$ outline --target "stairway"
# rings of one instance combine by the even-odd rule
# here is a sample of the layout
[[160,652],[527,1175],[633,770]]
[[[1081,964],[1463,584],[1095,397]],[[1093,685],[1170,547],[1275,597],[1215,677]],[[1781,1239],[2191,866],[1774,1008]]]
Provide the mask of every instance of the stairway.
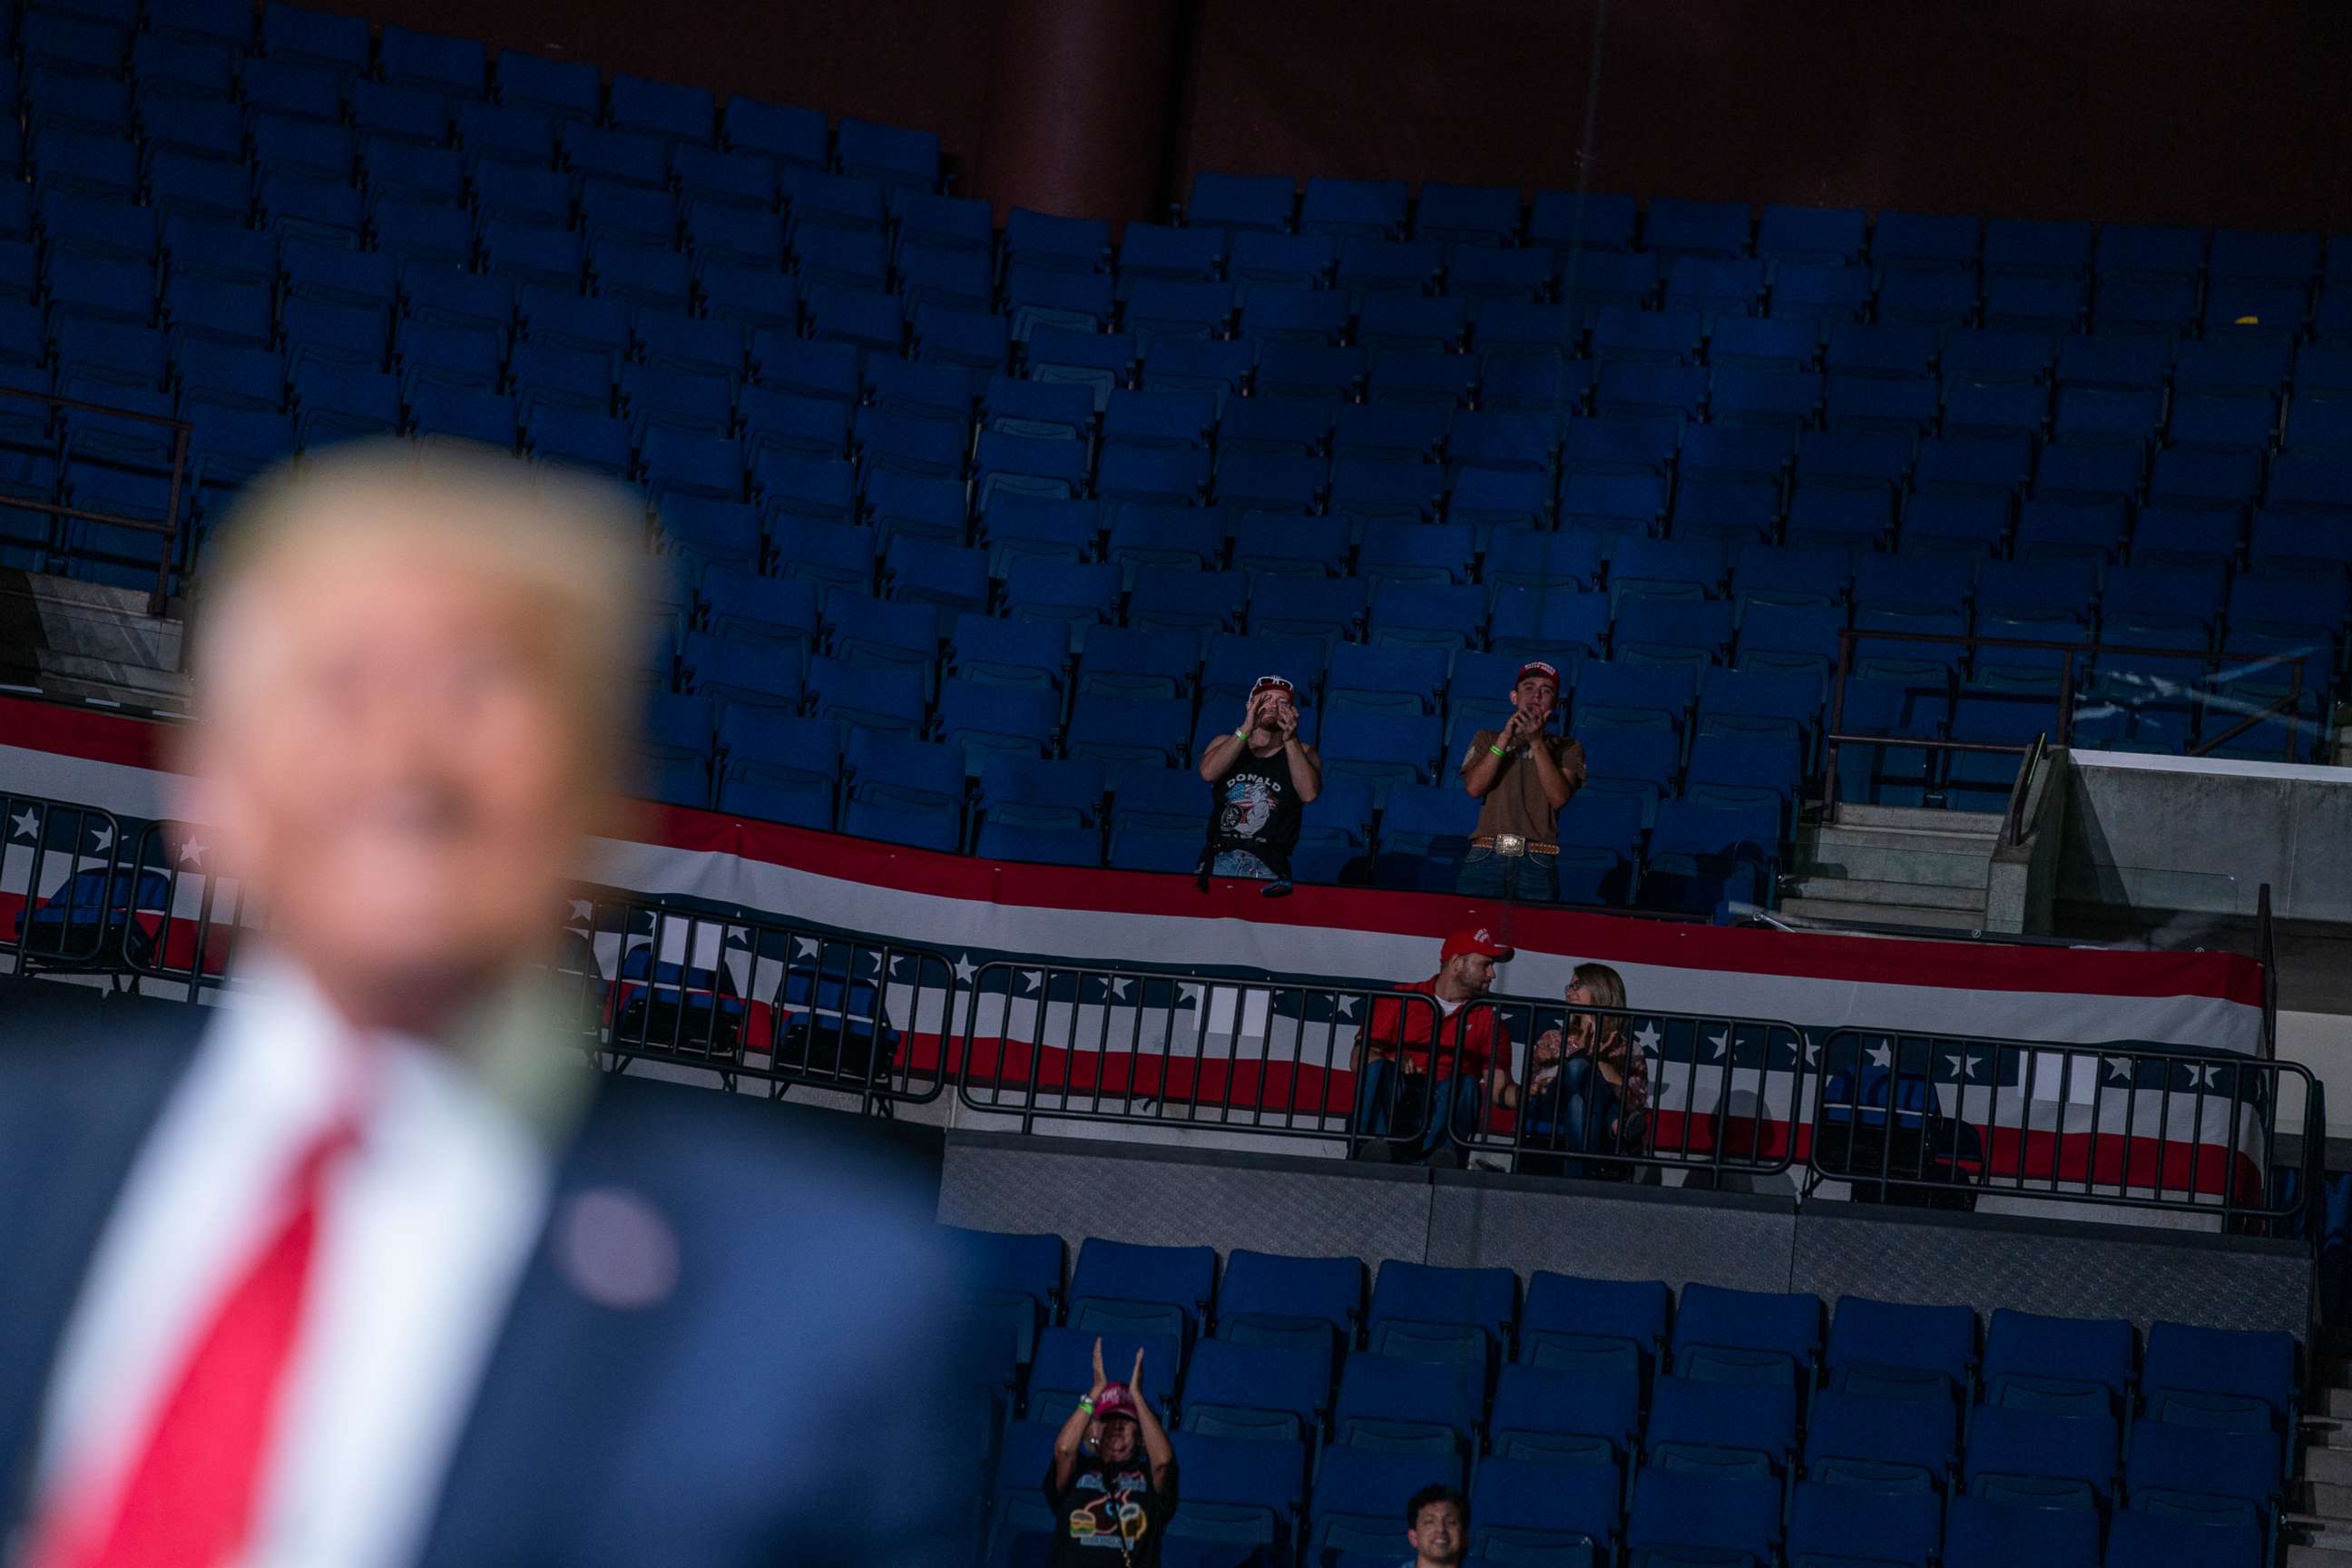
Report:
[[1979,931],[1985,923],[1988,870],[2002,819],[1994,814],[1864,805],[1840,805],[1832,821],[1800,827],[1793,876],[1785,887],[1777,913],[1797,924],[1869,924],[1958,931]]
[[32,688],[56,700],[89,701],[136,710],[184,715],[189,706],[187,677],[182,672],[184,627],[177,601],[162,619],[146,615],[146,593],[47,575],[0,571],[0,683]]
[[2313,1342],[2311,1381],[2306,1394],[2296,1474],[2289,1488],[2280,1568],[2352,1568],[2352,1331],[2337,1328],[2318,1330]]

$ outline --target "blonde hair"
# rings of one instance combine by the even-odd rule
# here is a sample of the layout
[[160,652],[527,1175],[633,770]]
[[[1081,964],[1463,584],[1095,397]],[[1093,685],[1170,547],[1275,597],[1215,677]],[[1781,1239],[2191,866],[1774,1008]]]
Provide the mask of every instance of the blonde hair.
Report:
[[410,549],[461,563],[468,573],[513,586],[550,606],[558,646],[552,662],[588,756],[609,766],[633,707],[625,694],[649,605],[643,559],[646,511],[642,501],[618,486],[575,474],[536,468],[510,456],[457,443],[380,441],[350,444],[282,464],[245,490],[222,534],[205,552],[192,663],[203,685],[236,667],[235,649],[251,618],[267,602],[268,582],[296,566],[358,547]]
[[1622,1010],[1627,1006],[1627,992],[1622,977],[1612,967],[1596,963],[1586,963],[1577,966],[1572,973],[1570,984],[1583,985],[1590,992],[1589,1001],[1596,1007]]

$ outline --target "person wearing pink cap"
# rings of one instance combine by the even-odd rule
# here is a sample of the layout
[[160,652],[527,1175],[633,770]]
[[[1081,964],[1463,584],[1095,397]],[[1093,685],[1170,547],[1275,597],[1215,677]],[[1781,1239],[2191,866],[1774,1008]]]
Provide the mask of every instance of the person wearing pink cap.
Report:
[[1057,1435],[1044,1489],[1055,1521],[1051,1561],[1055,1568],[1158,1568],[1167,1522],[1178,1505],[1178,1465],[1170,1439],[1142,1394],[1143,1352],[1139,1349],[1129,1384],[1110,1384],[1105,1372],[1100,1338],[1093,1350],[1093,1388],[1066,1420]]
[[1230,734],[1221,735],[1203,751],[1198,771],[1213,789],[1208,837],[1200,862],[1202,886],[1210,875],[1266,880],[1269,897],[1289,891],[1290,855],[1298,837],[1303,807],[1318,796],[1320,781],[1319,757],[1298,736],[1300,718],[1293,682],[1278,675],[1259,677],[1249,694],[1243,721]]
[[[1450,933],[1441,948],[1441,971],[1428,979],[1397,987],[1398,993],[1427,996],[1428,1006],[1385,996],[1375,1004],[1354,1050],[1355,1109],[1352,1126],[1366,1158],[1460,1164],[1450,1138],[1472,1136],[1483,1104],[1513,1095],[1508,1030],[1496,1010],[1468,1006],[1492,989],[1496,963],[1508,961],[1516,951],[1483,927],[1465,926]],[[1431,1040],[1433,1010],[1438,1021],[1434,1046]]]
[[1476,731],[1458,769],[1466,792],[1481,802],[1478,820],[1457,879],[1457,891],[1473,897],[1552,901],[1558,897],[1558,815],[1586,779],[1586,761],[1580,742],[1549,732],[1559,701],[1559,670],[1547,661],[1530,659],[1519,668],[1510,697],[1515,711],[1501,730]]

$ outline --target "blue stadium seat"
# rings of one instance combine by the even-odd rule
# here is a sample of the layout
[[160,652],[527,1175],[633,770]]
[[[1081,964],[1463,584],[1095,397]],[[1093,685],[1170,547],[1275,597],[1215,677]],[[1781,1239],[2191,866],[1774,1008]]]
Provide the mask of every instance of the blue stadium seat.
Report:
[[1962,1399],[1972,1394],[1976,1362],[1976,1322],[1973,1310],[1965,1306],[1930,1307],[1885,1302],[1843,1295],[1835,1303],[1824,1356],[1831,1388],[1898,1398]]
[[1933,1495],[1869,1494],[1809,1480],[1798,1483],[1791,1496],[1787,1549],[1790,1568],[1838,1568],[1839,1564],[1862,1562],[1914,1568],[1926,1568],[1940,1551],[1943,1532],[1940,1503]]
[[[940,738],[961,749],[969,773],[976,778],[1003,757],[1034,762],[1054,751],[1063,708],[1058,694],[1046,689],[996,686],[951,678],[941,684],[937,721]],[[1095,769],[1097,794],[1100,793],[1098,764]]]
[[1472,1548],[1479,1562],[1604,1563],[1616,1537],[1622,1487],[1612,1469],[1587,1466],[1564,1469],[1554,1465],[1499,1456],[1480,1460],[1474,1477]]
[[2264,1526],[2277,1504],[2285,1472],[2277,1434],[2268,1430],[2240,1430],[2145,1417],[2132,1425],[2126,1447],[2125,1486],[2134,1509],[2162,1511],[2181,1518],[2237,1519],[2250,1525]]
[[[951,746],[913,739],[911,734],[871,728],[857,715],[845,710],[842,716],[853,723],[846,756],[850,778],[843,818],[843,830],[857,836],[950,853],[961,847],[965,776],[961,762]],[[821,658],[813,661],[811,687],[818,692],[819,716],[827,711],[817,669],[830,661]],[[1162,1367],[1162,1374],[1172,1374],[1173,1368]],[[920,684],[910,673],[905,679]]]
[[[1084,752],[1104,761],[1115,792],[1107,864],[1122,869],[1192,875],[1196,868],[1203,845],[1206,789],[1192,770],[1178,767],[1152,768],[1121,762],[1089,750]],[[1088,725],[1090,706],[1108,700],[1081,697],[1070,725],[1071,749],[1077,755]],[[1196,1352],[1192,1375],[1198,1377],[1202,1363],[1200,1352]],[[1114,711],[1125,712],[1129,704],[1114,704]],[[1328,1388],[1328,1362],[1320,1376]],[[1296,1428],[1284,1430],[1279,1436],[1293,1436]],[[1188,1399],[1187,1422],[1193,1415]]]
[[1318,1556],[1326,1550],[1361,1547],[1395,1552],[1408,1499],[1423,1486],[1438,1481],[1459,1486],[1464,1470],[1458,1458],[1424,1453],[1397,1453],[1336,1446],[1326,1450],[1318,1468],[1310,1514],[1309,1550]]
[[1820,1301],[1811,1295],[1744,1291],[1696,1283],[1685,1287],[1673,1331],[1674,1364],[1678,1374],[1726,1381],[1764,1381],[1786,1373],[1810,1383],[1812,1368],[1818,1364],[1822,1340]]
[[1483,1359],[1474,1362],[1428,1360],[1360,1351],[1347,1357],[1332,1416],[1334,1442],[1341,1447],[1385,1451],[1454,1455],[1468,1445],[1480,1416],[1485,1396],[1486,1366]]
[[2256,1568],[2263,1560],[2263,1532],[2251,1524],[2184,1520],[2135,1510],[2115,1513],[2109,1526],[2105,1563],[2112,1568],[2160,1561],[2179,1563],[2183,1568]]
[[2108,1415],[2073,1415],[1988,1405],[1975,1410],[1963,1458],[1963,1479],[1970,1496],[2048,1510],[2074,1508],[2095,1510],[2115,1494],[2119,1439],[2115,1421]]
[[[982,770],[979,802],[982,822],[974,851],[982,858],[1091,867],[1100,864],[1099,826],[1105,792],[1103,769],[1092,760],[1047,761],[992,749]],[[1073,1310],[1073,1323],[1081,1327],[1106,1327],[1106,1319],[1133,1327],[1133,1314],[1113,1314],[1089,1301]]]
[[1222,1334],[1195,1345],[1186,1376],[1182,1429],[1205,1436],[1276,1442],[1311,1440],[1318,1436],[1331,1404],[1330,1357],[1326,1347],[1255,1342]]
[[1069,1289],[1070,1322],[1079,1328],[1081,1310],[1090,1301],[1102,1303],[1104,1310],[1126,1312],[1114,1303],[1171,1308],[1186,1336],[1195,1334],[1207,1316],[1213,1286],[1215,1254],[1207,1247],[1149,1247],[1090,1237],[1082,1247]]
[[1382,1264],[1376,1279],[1368,1317],[1368,1345],[1374,1351],[1407,1353],[1402,1347],[1417,1343],[1464,1343],[1459,1335],[1433,1331],[1453,1328],[1477,1331],[1487,1347],[1507,1347],[1517,1310],[1517,1280],[1509,1269],[1443,1268],[1390,1259]]
[[1974,270],[1980,253],[1981,237],[1979,219],[1955,215],[1929,215],[1891,210],[1880,213],[1871,238],[1870,258],[1874,266],[1885,271],[1923,271]]
[[1952,1500],[1946,1525],[1943,1563],[1948,1568],[2095,1568],[2099,1562],[2100,1517],[2095,1510],[2021,1506],[1962,1495]]
[[1948,1399],[1884,1398],[1870,1391],[1856,1393],[1830,1387],[1814,1393],[1809,1404],[1803,1458],[1807,1474],[1814,1479],[1867,1491],[1946,1491],[1958,1459],[1954,1405]]
[[1700,1474],[1761,1477],[1786,1476],[1795,1453],[1797,1426],[1796,1387],[1707,1382],[1675,1376],[1662,1376],[1654,1383],[1644,1430],[1644,1465]]
[[1717,1476],[1647,1466],[1635,1479],[1625,1535],[1629,1568],[1675,1568],[1693,1563],[1767,1563],[1775,1561],[1781,1535],[1781,1484],[1769,1479]]
[[2297,1386],[2294,1342],[2284,1334],[2195,1327],[2166,1321],[2151,1325],[2139,1386],[2147,1414],[2158,1420],[2232,1430],[2291,1430]]

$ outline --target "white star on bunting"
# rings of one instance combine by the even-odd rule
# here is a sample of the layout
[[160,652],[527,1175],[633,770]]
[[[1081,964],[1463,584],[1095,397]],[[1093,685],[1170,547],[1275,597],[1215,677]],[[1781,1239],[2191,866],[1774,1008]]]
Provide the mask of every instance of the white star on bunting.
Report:
[[116,836],[113,828],[104,824],[94,825],[91,830],[93,837],[91,853],[104,853],[113,847]]
[[1721,1034],[1706,1037],[1706,1042],[1710,1048],[1712,1059],[1720,1059],[1725,1054],[1728,1040],[1728,1030]]
[[967,953],[959,957],[954,966],[954,972],[959,984],[970,984],[976,972],[976,968]]
[[1662,1035],[1654,1022],[1645,1020],[1641,1029],[1636,1032],[1633,1040],[1643,1055],[1654,1058],[1662,1056]]
[[1944,1059],[1950,1068],[1955,1077],[1965,1080],[1973,1079],[1978,1063],[1975,1058],[1966,1053],[1945,1055]]
[[1123,1001],[1128,999],[1132,989],[1133,982],[1130,976],[1120,975],[1113,978],[1110,984],[1109,988],[1113,995]]
[[191,837],[182,844],[178,856],[179,863],[184,865],[194,864],[200,871],[203,868],[203,857],[205,851],[205,845]]
[[568,900],[568,918],[572,921],[585,922],[592,921],[593,917],[593,907],[592,901],[583,900]]
[[820,944],[816,940],[803,936],[795,936],[793,940],[796,950],[795,957],[813,957],[817,955],[820,950]]
[[1042,984],[1043,972],[1038,970],[1025,970],[1021,972],[1019,976],[1022,988],[1024,992],[1037,991]]
[[1202,999],[1205,989],[1202,984],[1190,983],[1179,983],[1179,1005],[1198,1008]]
[[1883,1068],[1891,1068],[1892,1057],[1891,1046],[1882,1043],[1869,1047],[1866,1053],[1870,1066]]
[[38,813],[32,807],[26,806],[20,815],[11,819],[13,835],[29,838],[37,836],[40,820]]
[[1337,1000],[1337,1011],[1339,1017],[1354,1018],[1357,999],[1353,995],[1342,994]]
[[2132,1065],[2127,1058],[2106,1057],[2101,1059],[2111,1081],[2128,1083],[2134,1079]]

